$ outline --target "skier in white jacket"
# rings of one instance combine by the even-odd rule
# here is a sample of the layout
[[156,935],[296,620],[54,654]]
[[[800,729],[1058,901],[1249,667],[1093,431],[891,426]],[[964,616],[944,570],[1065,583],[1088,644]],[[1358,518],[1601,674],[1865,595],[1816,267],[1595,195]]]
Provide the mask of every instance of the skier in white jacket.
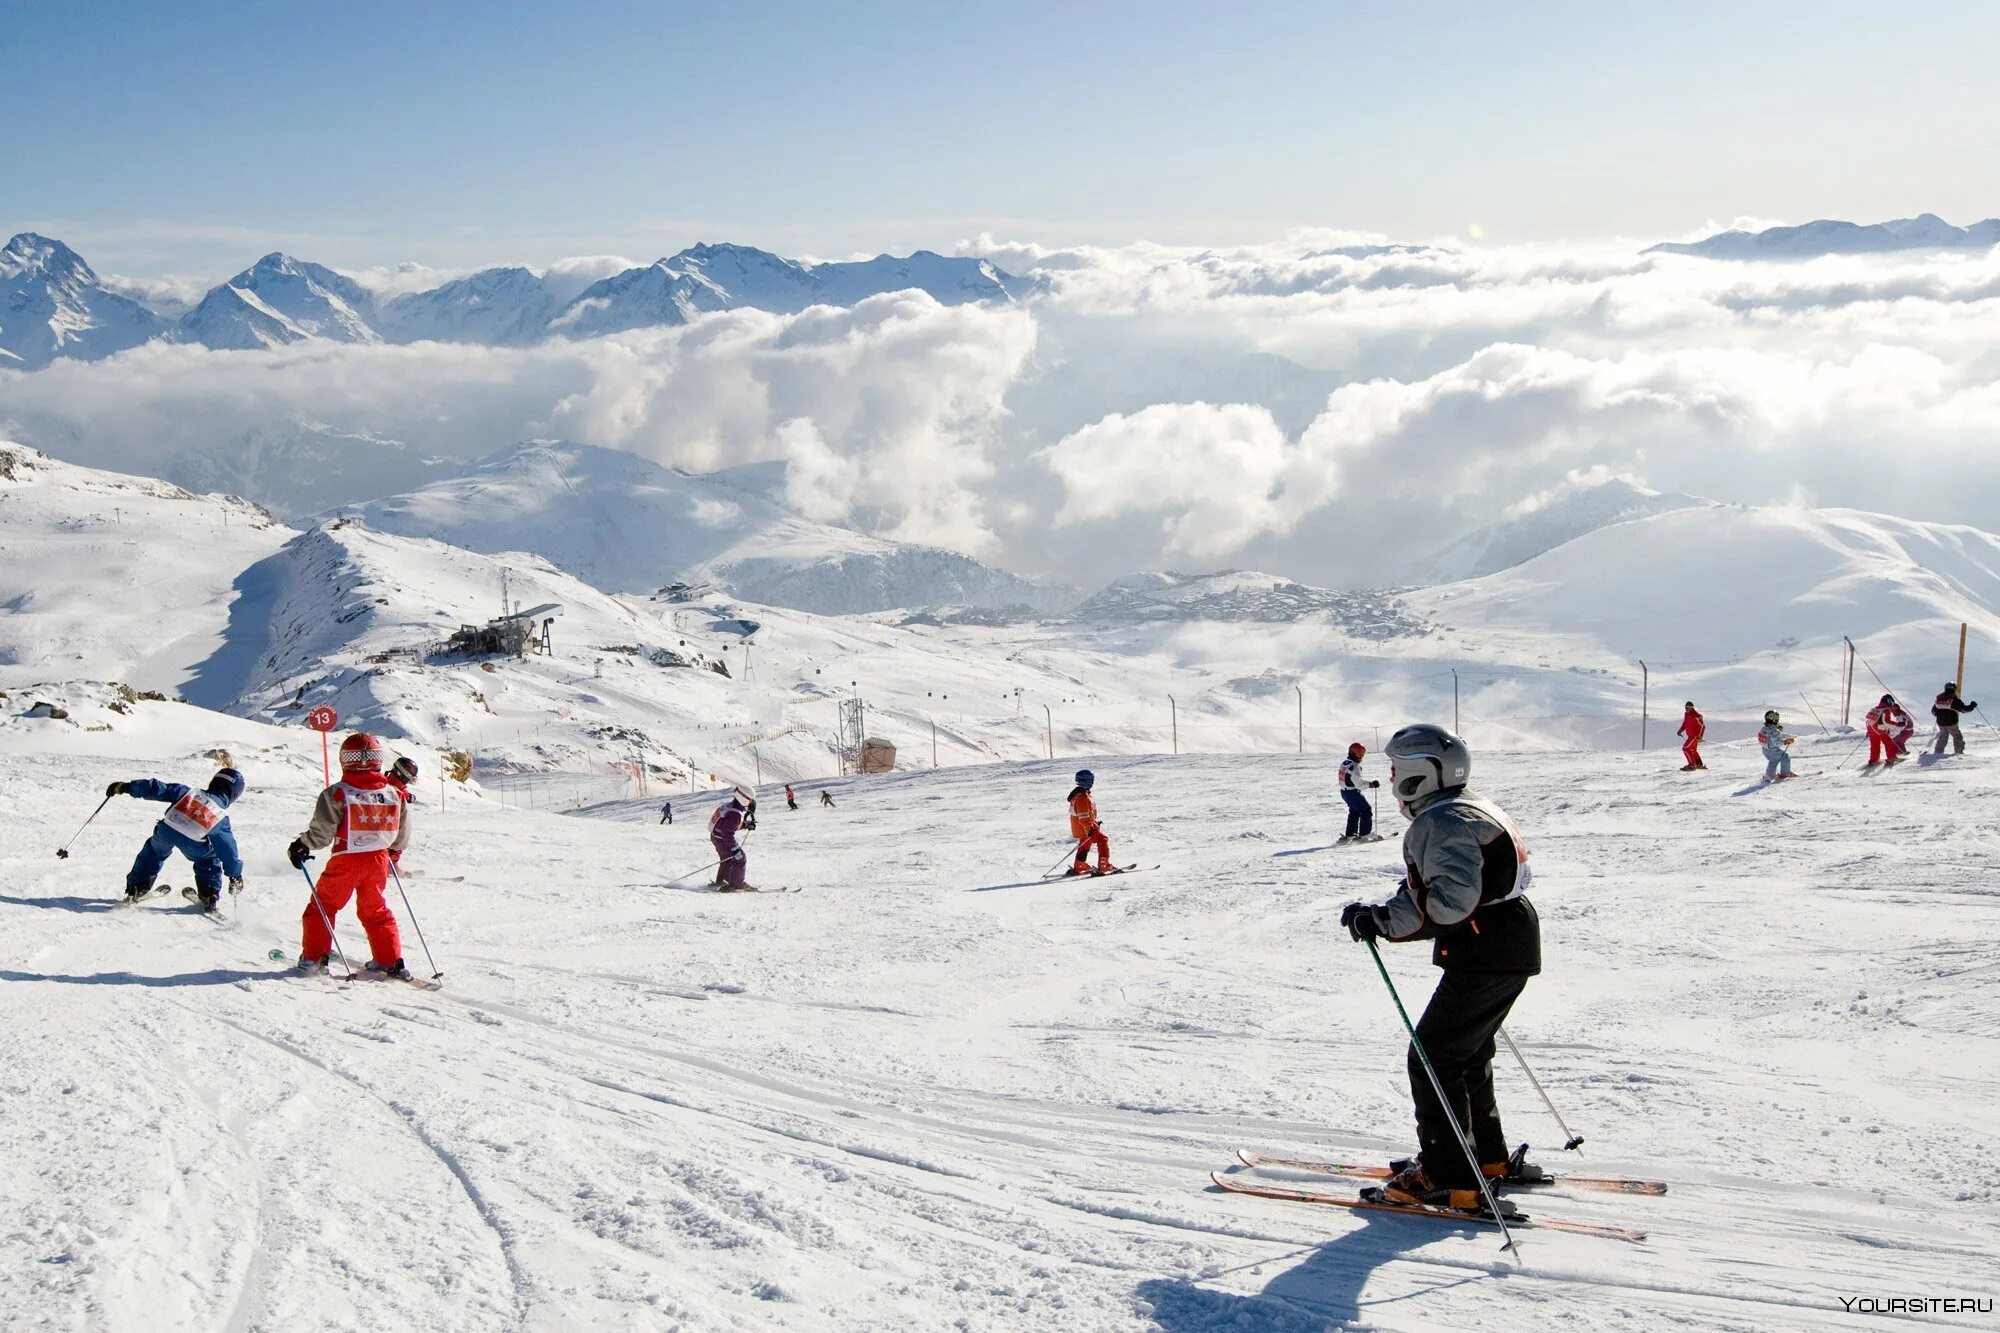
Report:
[[1778,710],[1766,710],[1762,729],[1758,734],[1758,741],[1767,760],[1766,781],[1778,781],[1793,778],[1792,765],[1788,749],[1795,739],[1783,727]]

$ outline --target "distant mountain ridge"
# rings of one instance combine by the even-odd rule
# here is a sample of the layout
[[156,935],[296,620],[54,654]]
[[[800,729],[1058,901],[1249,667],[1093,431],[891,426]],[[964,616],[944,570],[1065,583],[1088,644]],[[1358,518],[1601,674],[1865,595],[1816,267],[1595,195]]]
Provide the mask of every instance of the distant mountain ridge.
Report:
[[1412,582],[1431,586],[1485,576],[1513,567],[1606,526],[1677,509],[1704,506],[1714,502],[1683,494],[1656,491],[1616,477],[1591,487],[1564,496],[1519,517],[1477,529],[1433,553],[1405,575]]
[[431,341],[503,346],[680,325],[707,313],[743,309],[793,314],[815,305],[851,306],[876,295],[916,289],[947,305],[1014,302],[1035,291],[1037,283],[1006,273],[987,260],[918,251],[908,256],[807,264],[749,246],[706,243],[599,280],[571,299],[561,300],[540,274],[521,266],[486,269],[422,291],[383,298],[343,273],[276,251],[208,291],[196,306],[174,322],[103,283],[81,258],[58,240],[22,232],[0,251],[0,366],[36,370],[62,358],[97,359],[158,338],[223,350],[252,350],[316,340],[361,344]]
[[1869,225],[1840,220],[1819,220],[1799,225],[1774,227],[1755,232],[1728,230],[1691,243],[1665,242],[1647,248],[1646,253],[1672,253],[1718,259],[1797,259],[1839,254],[1865,254],[1927,249],[1979,249],[2000,244],[2000,218],[1991,218],[1960,228],[1932,214]]

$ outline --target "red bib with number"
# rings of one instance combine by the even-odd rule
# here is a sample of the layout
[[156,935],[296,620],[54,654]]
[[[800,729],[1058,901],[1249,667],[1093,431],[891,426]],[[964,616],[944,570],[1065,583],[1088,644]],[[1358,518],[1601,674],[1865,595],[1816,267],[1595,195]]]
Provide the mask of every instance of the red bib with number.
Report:
[[204,841],[224,817],[224,807],[218,798],[208,793],[190,791],[171,806],[162,821],[170,828],[193,841]]
[[391,850],[401,828],[402,798],[390,786],[368,791],[342,782],[338,787],[341,799],[342,815],[336,846],[336,852],[375,852]]

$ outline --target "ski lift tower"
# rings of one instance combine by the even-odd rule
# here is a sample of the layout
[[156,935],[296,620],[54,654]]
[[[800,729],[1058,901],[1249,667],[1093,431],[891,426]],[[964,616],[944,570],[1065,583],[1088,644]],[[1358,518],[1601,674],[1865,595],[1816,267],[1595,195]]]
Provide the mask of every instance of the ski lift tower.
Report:
[[840,702],[838,748],[842,774],[859,774],[861,770],[862,753],[865,737],[865,701],[858,696]]

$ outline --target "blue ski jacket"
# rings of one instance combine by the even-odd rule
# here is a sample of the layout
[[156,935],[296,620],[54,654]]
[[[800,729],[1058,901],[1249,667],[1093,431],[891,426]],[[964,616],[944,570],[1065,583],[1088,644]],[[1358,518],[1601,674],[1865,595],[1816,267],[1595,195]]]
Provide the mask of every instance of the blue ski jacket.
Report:
[[[212,853],[220,858],[225,874],[232,879],[243,878],[243,865],[229,820],[226,815],[209,832],[205,841],[192,838],[171,827],[163,820],[156,824],[153,836],[165,838],[192,861],[200,861]],[[137,779],[128,784],[126,794],[139,799],[158,802],[173,806],[195,791],[185,784],[163,782],[150,779]],[[212,799],[226,806],[228,802],[222,795],[209,793]]]

